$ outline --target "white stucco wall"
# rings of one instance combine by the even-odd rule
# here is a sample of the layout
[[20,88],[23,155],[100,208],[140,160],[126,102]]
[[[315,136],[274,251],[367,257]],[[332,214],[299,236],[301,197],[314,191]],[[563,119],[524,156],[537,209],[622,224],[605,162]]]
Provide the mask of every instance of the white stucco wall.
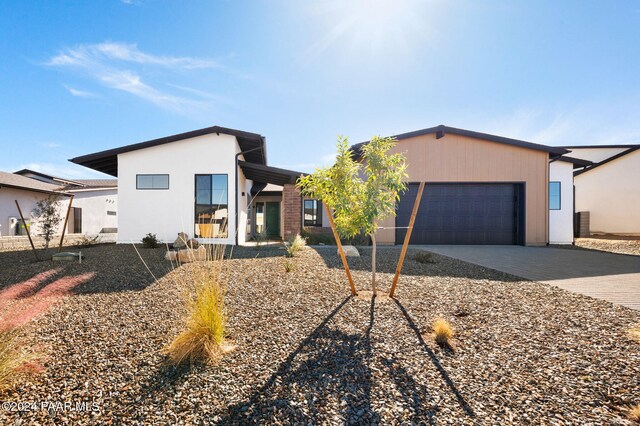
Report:
[[[240,216],[240,220],[246,220],[246,203],[241,194],[235,194],[235,154],[240,151],[235,136],[209,134],[118,155],[118,243],[138,242],[148,233],[157,234],[158,239],[167,242],[173,242],[179,232],[185,232],[192,238],[194,234],[194,198],[196,174],[227,174],[228,189],[228,238],[204,239],[200,241],[235,244],[235,207],[234,196],[239,196],[239,210],[245,214]],[[169,174],[169,190],[136,190],[136,174]],[[246,188],[250,182],[244,182],[244,177],[240,169],[239,174],[239,188]]]
[[[0,236],[13,236],[15,231],[12,228],[10,218],[21,218],[15,203],[17,199],[26,221],[31,222],[31,231],[37,234],[39,231],[37,224],[32,218],[32,211],[36,208],[36,204],[39,200],[48,198],[48,194],[3,187],[0,191]],[[59,213],[62,219],[58,227],[57,234],[61,233],[68,204],[68,197],[61,196],[59,200]]]
[[573,199],[573,164],[561,161],[555,161],[550,163],[549,172],[549,182],[561,182],[560,195],[561,199],[560,202],[561,210],[549,210],[549,244],[572,244],[574,240],[573,237],[573,210],[574,206]]
[[[103,228],[117,228],[117,216],[118,212],[117,197],[117,189],[110,189],[106,190],[89,190],[75,191],[71,192],[74,196],[72,207],[82,208],[82,234],[93,236],[98,235]],[[73,217],[70,217],[68,230],[70,233],[73,229]],[[106,212],[116,212],[116,215],[110,215]]]
[[568,154],[568,156],[585,160],[591,161],[595,163],[600,162],[632,147],[612,148],[592,147],[584,146],[586,147],[574,148],[568,148],[572,151]]
[[640,235],[640,149],[633,152],[575,177],[576,195],[576,211],[590,211],[590,229],[592,233],[602,233]]

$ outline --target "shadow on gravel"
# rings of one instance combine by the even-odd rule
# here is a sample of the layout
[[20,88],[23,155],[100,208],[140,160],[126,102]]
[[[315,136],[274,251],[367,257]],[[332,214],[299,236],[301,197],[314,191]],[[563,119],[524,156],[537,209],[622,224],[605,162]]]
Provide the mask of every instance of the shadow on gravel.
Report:
[[[506,282],[515,282],[522,281],[522,279],[511,275],[472,264],[448,257],[432,253],[433,262],[425,264],[415,261],[414,256],[419,252],[423,252],[427,250],[409,248],[406,255],[402,270],[402,276],[423,276],[465,278],[476,279],[499,279]],[[382,246],[377,249],[377,272],[382,273],[395,274],[402,246]],[[371,272],[372,247],[357,247],[361,257],[347,257],[350,270]],[[336,247],[323,247],[313,246],[312,248],[321,256],[326,266],[333,269],[344,269]]]
[[469,417],[475,417],[475,414],[471,408],[457,388],[455,384],[441,364],[437,356],[426,343],[417,325],[402,304],[395,298],[393,300],[398,307],[405,318],[409,327],[414,331],[421,347],[428,356],[450,389],[457,399],[461,407]]
[[[271,422],[280,420],[285,423],[300,422],[307,424],[354,422],[370,424],[380,423],[380,415],[372,409],[371,400],[372,374],[369,366],[372,353],[370,336],[374,321],[375,299],[371,302],[368,325],[364,333],[346,333],[336,328],[328,326],[330,322],[352,297],[349,296],[342,301],[320,324],[286,359],[264,384],[248,400],[229,407],[227,414],[222,420],[222,424],[259,424],[267,420]],[[328,407],[337,404],[341,420],[330,415]]]

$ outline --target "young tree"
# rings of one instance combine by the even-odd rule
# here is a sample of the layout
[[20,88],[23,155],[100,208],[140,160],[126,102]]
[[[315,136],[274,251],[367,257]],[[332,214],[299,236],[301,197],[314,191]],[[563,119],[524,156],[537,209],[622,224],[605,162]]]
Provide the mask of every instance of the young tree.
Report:
[[59,209],[59,197],[56,195],[51,195],[45,199],[40,200],[36,203],[36,207],[33,212],[34,219],[37,223],[39,230],[39,235],[43,236],[45,240],[45,249],[48,249],[50,242],[54,236],[58,226],[62,219]]
[[370,236],[372,241],[372,278],[371,283],[373,294],[377,294],[376,281],[376,236],[379,221],[395,214],[395,207],[401,193],[406,190],[406,158],[401,154],[388,154],[396,143],[394,139],[375,137],[367,144],[363,146],[361,161],[357,163],[353,158],[353,153],[349,147],[348,138],[338,137],[336,163],[332,167],[319,168],[312,174],[299,179],[298,186],[304,195],[321,199],[333,212],[335,225],[339,235],[346,238],[350,238],[360,233],[364,233]]

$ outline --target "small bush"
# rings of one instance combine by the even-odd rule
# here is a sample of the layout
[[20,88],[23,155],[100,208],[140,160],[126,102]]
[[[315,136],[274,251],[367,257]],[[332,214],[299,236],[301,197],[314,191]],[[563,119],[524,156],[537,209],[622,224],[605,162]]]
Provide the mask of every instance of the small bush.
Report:
[[99,243],[99,235],[91,236],[87,235],[83,235],[80,240],[79,239],[76,243],[77,248],[88,248]]
[[295,257],[306,245],[306,240],[299,235],[301,234],[297,234],[285,244],[286,257]]
[[286,261],[284,264],[284,268],[287,273],[291,272],[295,269],[295,265],[294,263],[290,261]]
[[18,339],[18,332],[15,328],[10,330],[4,330],[0,331],[0,390],[1,390],[7,387],[11,378],[15,377],[15,372],[25,363],[33,359],[20,346]]
[[185,291],[185,299],[186,311],[185,328],[163,351],[175,365],[188,361],[192,363],[197,361],[210,362],[217,360],[222,353],[225,340],[227,319],[225,304],[226,288],[226,281],[223,273],[224,257],[224,246],[217,246],[209,251],[205,262],[195,262],[186,266],[178,278],[179,284]]
[[445,319],[439,318],[434,321],[433,326],[433,331],[436,343],[441,346],[446,347],[451,347],[451,340],[453,336],[454,332],[450,325]]
[[158,239],[157,238],[156,234],[148,233],[142,240],[143,247],[146,248],[155,248],[159,247],[160,243]]
[[640,327],[635,327],[637,328],[632,328],[629,330],[628,331],[629,338],[636,341],[636,342],[640,343]]
[[640,423],[640,404],[639,402],[636,406],[629,409],[629,419],[637,423]]
[[332,235],[327,234],[323,233],[317,233],[311,232],[305,229],[302,230],[301,235],[306,241],[308,245],[336,245],[335,241]]
[[268,238],[266,230],[266,229],[259,233],[256,233],[254,237],[254,241],[256,242],[256,246],[255,247],[259,250],[261,246],[268,241]]
[[423,251],[418,251],[414,256],[414,260],[419,263],[424,264],[434,263],[433,256],[431,252]]

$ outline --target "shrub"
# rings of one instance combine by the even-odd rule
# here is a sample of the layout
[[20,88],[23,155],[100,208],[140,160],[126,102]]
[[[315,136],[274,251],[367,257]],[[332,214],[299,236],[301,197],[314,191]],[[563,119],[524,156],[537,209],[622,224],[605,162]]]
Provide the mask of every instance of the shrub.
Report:
[[14,377],[16,370],[28,361],[30,361],[32,357],[23,351],[18,342],[18,332],[16,329],[0,330],[0,390],[4,389],[8,384],[11,378]]
[[79,248],[88,248],[99,243],[99,235],[92,236],[84,235],[76,242],[76,246]]
[[639,423],[640,423],[640,404],[639,402],[636,406],[629,409],[629,418],[633,421]]
[[284,264],[284,268],[287,273],[291,272],[295,269],[295,265],[294,263],[290,261],[286,261]]
[[297,234],[287,242],[285,242],[285,249],[287,257],[295,257],[306,245],[306,240],[299,235],[301,234]]
[[423,251],[418,251],[414,256],[414,260],[419,263],[424,264],[434,263],[433,257],[431,252]]
[[158,239],[157,238],[156,234],[148,233],[142,240],[143,247],[146,248],[155,248],[159,247],[160,243]]
[[640,326],[638,327],[629,329],[628,332],[629,337],[633,340],[638,341],[636,342],[640,343]]
[[451,347],[451,340],[453,336],[454,332],[452,328],[448,322],[445,319],[439,318],[434,321],[433,326],[433,331],[436,343],[441,346],[446,347]]
[[207,262],[194,262],[183,267],[181,273],[176,274],[180,286],[184,289],[186,310],[185,328],[163,351],[174,365],[181,364],[187,361],[191,363],[198,361],[212,362],[218,359],[222,354],[225,341],[227,318],[225,306],[226,282],[223,272],[224,260],[224,246],[216,246],[211,250],[207,251]]
[[308,245],[336,245],[335,241],[332,235],[327,234],[323,233],[317,233],[311,232],[303,228],[301,235],[306,241]]
[[265,229],[261,232],[255,234],[254,239],[256,243],[256,249],[260,249],[261,245],[262,245],[268,241],[268,237]]

